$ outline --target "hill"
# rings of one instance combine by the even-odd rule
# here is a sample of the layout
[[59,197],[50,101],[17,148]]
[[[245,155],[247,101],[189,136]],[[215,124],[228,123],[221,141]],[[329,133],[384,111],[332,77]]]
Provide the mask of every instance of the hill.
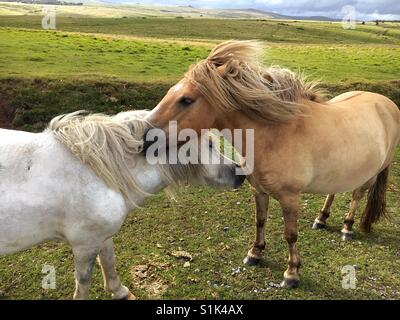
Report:
[[58,3],[57,8],[57,12],[58,16],[68,16],[100,17],[111,18],[134,17],[162,17],[193,18],[243,19],[259,19],[310,20],[317,20],[328,21],[332,19],[324,17],[291,17],[272,12],[265,11],[252,8],[244,9],[214,9],[198,8],[191,6],[183,6],[131,4],[114,4],[98,1],[90,1],[70,0],[66,1],[50,0],[23,0],[23,3],[12,0],[7,0],[0,3],[0,15],[41,15],[43,6],[47,4],[54,5],[53,3]]

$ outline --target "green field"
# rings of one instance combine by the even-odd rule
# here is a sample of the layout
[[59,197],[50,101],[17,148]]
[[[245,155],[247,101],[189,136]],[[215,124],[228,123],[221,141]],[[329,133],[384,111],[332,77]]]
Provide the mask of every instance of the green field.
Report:
[[[101,34],[87,35],[72,33],[6,28],[0,28],[0,58],[1,78],[12,77],[30,78],[35,77],[65,79],[77,78],[82,79],[120,79],[138,82],[156,82],[171,83],[180,79],[189,65],[207,56],[212,44],[171,40],[166,41],[149,39],[130,39]],[[277,64],[304,71],[310,75],[330,83],[337,83],[350,80],[355,81],[396,80],[400,72],[400,64],[397,59],[400,55],[400,45],[380,45],[366,46],[360,45],[292,44],[278,44],[266,42],[265,59],[267,64]]]
[[[265,43],[265,62],[304,71],[312,77],[321,79],[324,87],[333,95],[353,89],[376,91],[387,95],[400,105],[400,24],[389,23],[379,26],[372,25],[358,26],[356,30],[344,30],[339,23],[301,22],[274,20],[241,20],[154,18],[104,18],[58,17],[56,31],[42,31],[39,16],[9,16],[0,16],[0,105],[13,115],[9,125],[29,131],[40,131],[54,115],[79,109],[113,113],[130,109],[153,108],[171,85],[180,79],[189,65],[205,57],[214,44],[223,39],[259,39]],[[182,188],[175,203],[161,192],[140,209],[131,214],[115,239],[119,273],[123,281],[139,298],[238,299],[400,299],[400,275],[397,269],[400,259],[400,151],[392,170],[388,196],[388,207],[393,219],[379,223],[370,235],[361,234],[356,222],[354,242],[344,244],[340,239],[341,222],[348,208],[350,194],[339,195],[335,202],[327,231],[313,231],[310,227],[325,199],[320,195],[304,195],[300,223],[299,251],[303,261],[301,288],[289,291],[273,286],[281,281],[287,258],[287,247],[283,237],[283,224],[278,204],[272,201],[267,232],[267,248],[260,267],[242,269],[242,260],[254,239],[253,202],[247,185],[236,191],[217,191],[206,188]],[[69,247],[60,243],[49,243],[18,254],[0,258],[0,299],[70,299],[74,285],[72,255]],[[41,289],[42,267],[45,263],[55,265],[57,273],[57,291]],[[345,265],[356,265],[358,282],[356,290],[343,290],[341,284],[341,268]],[[95,267],[91,298],[108,299],[103,290],[100,269]],[[189,267],[185,268],[182,261],[170,256],[171,250],[187,250],[194,258]],[[152,275],[139,283],[133,271],[137,265],[147,265]],[[157,286],[163,289],[154,293]]]
[[[78,32],[101,33],[142,37],[149,37],[159,39],[184,39],[213,40],[230,39],[256,39],[278,43],[319,44],[381,44],[385,45],[392,44],[396,45],[400,44],[400,23],[394,23],[388,22],[379,26],[369,23],[365,25],[358,25],[355,30],[344,30],[341,23],[300,21],[273,20],[205,19],[176,19],[154,18],[149,19],[137,18],[103,18],[57,17],[57,30]],[[19,27],[41,29],[41,16],[1,16],[0,21],[0,26],[9,27]]]

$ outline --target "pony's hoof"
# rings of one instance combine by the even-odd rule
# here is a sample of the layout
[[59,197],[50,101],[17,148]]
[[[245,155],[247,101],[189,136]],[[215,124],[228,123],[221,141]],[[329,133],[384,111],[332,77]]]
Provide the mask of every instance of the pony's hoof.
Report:
[[317,230],[323,229],[326,228],[326,225],[315,221],[312,226],[312,229]]
[[298,287],[300,283],[300,281],[299,279],[291,278],[286,278],[282,281],[281,286],[282,288],[289,289],[293,289]]
[[341,240],[342,239],[344,241],[351,241],[353,238],[351,233],[346,233],[342,232]]
[[261,259],[253,257],[249,256],[246,256],[243,261],[243,263],[247,266],[255,266],[259,264],[260,260]]
[[122,299],[120,300],[137,300],[137,297],[130,292],[129,293],[126,297],[125,297]]

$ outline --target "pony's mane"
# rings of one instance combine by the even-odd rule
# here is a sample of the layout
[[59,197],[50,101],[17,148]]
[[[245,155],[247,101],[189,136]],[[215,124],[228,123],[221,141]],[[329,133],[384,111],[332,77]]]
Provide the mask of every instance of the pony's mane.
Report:
[[[80,111],[56,117],[49,123],[48,130],[78,158],[84,163],[91,167],[98,177],[102,179],[109,187],[122,194],[127,202],[135,206],[134,192],[149,195],[139,187],[132,175],[132,169],[136,165],[136,161],[143,149],[145,131],[151,126],[144,119],[148,111],[141,110],[121,113],[114,116],[109,116],[102,114],[93,114],[87,115],[85,111]],[[168,165],[157,165],[165,179],[171,184],[175,185],[199,178],[202,174],[202,166],[196,165]]]
[[324,95],[322,90],[318,89],[316,81],[308,81],[305,76],[277,66],[267,68],[260,63],[262,50],[262,46],[257,41],[227,41],[215,47],[207,58],[192,66],[186,74],[185,77],[195,84],[198,89],[211,105],[220,108],[224,111],[239,110],[253,118],[274,122],[283,122],[288,121],[302,114],[302,101],[307,100],[320,102],[324,101]]

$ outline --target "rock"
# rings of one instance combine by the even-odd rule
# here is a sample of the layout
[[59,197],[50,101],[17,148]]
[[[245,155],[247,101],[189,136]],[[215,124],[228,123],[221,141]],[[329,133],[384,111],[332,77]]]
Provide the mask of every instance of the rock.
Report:
[[241,267],[236,267],[238,268],[232,268],[232,275],[238,274],[241,273]]
[[280,284],[272,282],[269,282],[268,285],[269,287],[276,288],[280,288],[281,287]]
[[179,259],[183,259],[188,261],[192,261],[193,259],[192,255],[185,251],[180,250],[176,251],[173,251],[168,254]]
[[199,279],[191,277],[189,277],[188,280],[192,283],[199,283]]

